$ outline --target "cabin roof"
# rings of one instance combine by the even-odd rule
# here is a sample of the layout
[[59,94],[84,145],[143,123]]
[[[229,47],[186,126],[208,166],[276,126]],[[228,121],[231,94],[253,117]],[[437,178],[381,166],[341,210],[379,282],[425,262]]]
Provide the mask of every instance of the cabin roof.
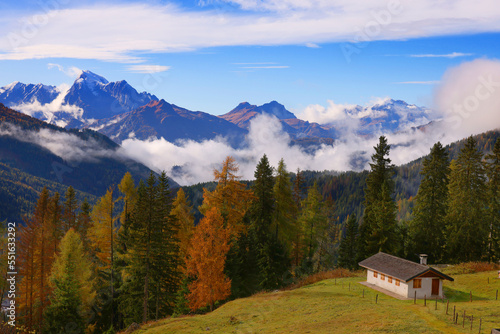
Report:
[[453,281],[454,279],[446,275],[431,267],[414,262],[391,255],[381,252],[380,252],[360,262],[359,266],[388,275],[401,280],[407,282],[415,278],[428,273],[447,280]]

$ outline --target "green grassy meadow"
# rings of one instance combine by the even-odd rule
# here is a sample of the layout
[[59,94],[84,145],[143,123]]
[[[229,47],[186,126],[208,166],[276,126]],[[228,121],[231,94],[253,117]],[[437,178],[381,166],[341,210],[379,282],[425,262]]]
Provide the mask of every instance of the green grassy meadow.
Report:
[[[358,284],[366,279],[364,274],[357,277],[329,279],[293,290],[258,294],[251,297],[232,301],[225,304],[209,314],[166,319],[144,325],[137,333],[151,334],[160,333],[386,333],[479,333],[479,319],[483,320],[481,333],[490,333],[492,328],[500,328],[500,300],[495,300],[497,291],[500,287],[497,271],[453,275],[455,282],[445,282],[445,295],[449,298],[448,315],[446,315],[447,301],[438,300],[436,309],[436,302],[428,300],[426,307],[423,300],[418,300],[415,305],[413,300],[403,301],[392,298]],[[459,316],[457,325],[452,323],[454,306]],[[466,315],[464,327],[462,317],[465,309]],[[474,299],[470,303],[470,291]],[[471,328],[471,314],[474,319]],[[376,304],[376,294],[379,298]]]

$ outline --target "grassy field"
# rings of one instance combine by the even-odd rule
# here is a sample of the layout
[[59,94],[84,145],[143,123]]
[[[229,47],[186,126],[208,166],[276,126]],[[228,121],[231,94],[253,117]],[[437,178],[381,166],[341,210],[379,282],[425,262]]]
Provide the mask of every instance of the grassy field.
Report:
[[[500,287],[500,279],[496,279],[497,271],[453,275],[455,282],[445,282],[445,294],[449,298],[448,315],[446,315],[447,301],[437,301],[437,311],[435,301],[427,301],[426,307],[423,300],[418,300],[415,306],[413,301],[401,301],[367,288],[358,283],[365,280],[365,276],[325,280],[293,290],[259,294],[227,303],[210,314],[166,319],[158,322],[143,325],[141,330],[133,333],[149,334],[160,333],[320,333],[479,333],[479,318],[482,322],[481,333],[490,333],[492,328],[500,328],[500,297],[496,300],[496,292]],[[456,325],[452,321],[454,307],[460,316]],[[464,327],[462,317],[465,309],[466,315]],[[471,314],[474,318],[471,331]],[[474,299],[470,303],[470,291]],[[376,294],[379,298],[376,304]]]

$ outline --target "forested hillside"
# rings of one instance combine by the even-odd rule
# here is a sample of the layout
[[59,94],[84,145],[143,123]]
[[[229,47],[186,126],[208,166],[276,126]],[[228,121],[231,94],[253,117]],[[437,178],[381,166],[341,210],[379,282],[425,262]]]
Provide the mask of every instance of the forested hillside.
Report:
[[5,200],[0,204],[0,220],[6,219],[20,221],[21,216],[32,210],[43,186],[47,186],[49,190],[56,191],[63,194],[68,186],[75,188],[80,199],[103,195],[110,186],[119,182],[121,177],[129,170],[136,181],[147,178],[150,172],[149,168],[122,155],[118,152],[119,146],[108,138],[101,134],[90,130],[67,130],[47,123],[10,109],[0,104],[0,161],[1,165],[0,184],[0,197]]
[[[310,188],[316,181],[324,199],[331,198],[335,204],[336,215],[341,223],[345,220],[347,216],[353,213],[361,217],[363,209],[362,204],[364,200],[364,190],[366,183],[367,171],[359,172],[337,172],[325,171],[321,172],[317,171],[302,171],[302,175],[304,182],[302,186],[305,189]],[[396,166],[394,175],[395,189],[394,198],[398,205],[398,218],[401,220],[409,220],[413,203],[413,199],[417,193],[421,180],[420,172],[422,168],[422,162],[425,156],[416,160],[400,166]],[[193,204],[195,209],[195,217],[200,217],[196,208],[201,205],[202,199],[203,188],[213,189],[216,185],[212,182],[208,182],[184,188],[188,197]],[[490,154],[496,141],[500,136],[500,130],[494,130],[473,137],[477,140],[478,149],[485,154]],[[466,138],[445,147],[451,159],[456,159],[460,150],[465,146]],[[291,173],[291,180],[295,181],[296,173]]]
[[[58,192],[63,195],[66,191],[67,187],[59,183],[51,181],[25,173],[18,169],[9,166],[0,162],[0,216],[2,220],[6,219],[14,222],[23,223],[23,217],[31,213],[38,198],[44,186],[52,193]],[[76,195],[77,200],[82,201],[86,198],[90,203],[94,203],[96,199],[94,195],[77,190]]]

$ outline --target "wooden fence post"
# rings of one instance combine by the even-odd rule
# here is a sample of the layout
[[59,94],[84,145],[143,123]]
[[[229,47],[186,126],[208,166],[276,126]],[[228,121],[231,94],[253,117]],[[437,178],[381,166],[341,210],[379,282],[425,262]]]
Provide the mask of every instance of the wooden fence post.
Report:
[[437,302],[438,298],[436,296],[435,303],[435,310],[437,310]]
[[[414,304],[416,304],[416,290],[414,293]],[[497,289],[497,291],[498,291],[498,290]]]
[[378,302],[378,293],[376,296],[376,305]]
[[426,295],[424,295],[424,306],[426,306]]
[[470,290],[470,302],[472,302],[472,293]]
[[364,290],[363,288],[363,293],[362,298],[364,298]]
[[481,332],[482,319],[480,318],[479,328],[479,332],[478,333],[480,334]]
[[473,324],[473,319],[474,319],[472,314],[471,319],[471,324],[470,329],[472,332]]
[[446,314],[447,316],[448,314],[449,302],[449,298],[447,301]]
[[462,326],[464,329],[465,321],[465,316],[466,312],[464,309],[463,316],[463,322]]

